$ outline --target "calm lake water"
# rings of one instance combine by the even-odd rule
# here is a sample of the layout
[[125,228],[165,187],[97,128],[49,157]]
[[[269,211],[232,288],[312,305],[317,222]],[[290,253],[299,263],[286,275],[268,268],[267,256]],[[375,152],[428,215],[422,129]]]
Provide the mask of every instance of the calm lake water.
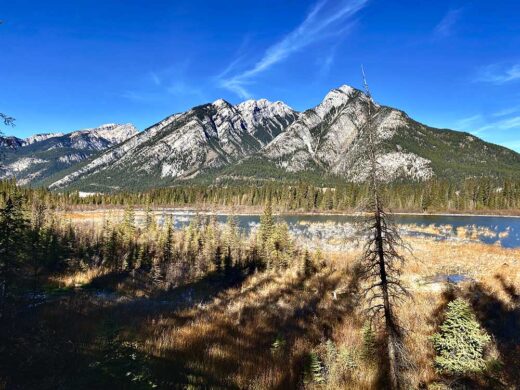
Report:
[[[520,218],[491,216],[448,216],[426,215],[395,215],[395,220],[404,235],[423,237],[429,237],[439,240],[452,240],[465,242],[476,241],[488,244],[495,244],[510,248],[520,248]],[[347,248],[357,238],[356,217],[343,215],[277,215],[276,219],[287,223],[290,231],[295,237],[297,241],[314,246],[319,246],[332,249]],[[197,214],[191,211],[165,210],[159,218],[159,223],[163,223],[164,215],[173,215],[176,229],[187,225]],[[240,229],[246,234],[257,229],[260,221],[260,215],[238,215],[236,217]],[[225,223],[228,216],[224,214],[217,214],[216,218],[219,223]],[[200,214],[201,217],[207,217],[207,214]]]

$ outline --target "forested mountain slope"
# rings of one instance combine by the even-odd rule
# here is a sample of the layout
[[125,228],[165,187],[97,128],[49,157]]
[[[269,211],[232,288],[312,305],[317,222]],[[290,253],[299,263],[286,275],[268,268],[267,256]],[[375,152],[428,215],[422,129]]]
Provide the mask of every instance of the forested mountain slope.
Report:
[[[90,161],[61,172],[49,184],[52,189],[78,189],[103,192],[121,189],[134,190],[189,182],[209,184],[226,181],[302,180],[322,184],[340,181],[363,182],[367,176],[366,143],[367,106],[370,101],[363,92],[349,86],[344,85],[330,91],[319,105],[300,114],[281,102],[270,102],[264,99],[247,101],[234,106],[221,99],[212,103],[195,107],[188,111],[170,116],[117,146],[105,151]],[[512,150],[488,143],[468,133],[433,128],[415,121],[401,110],[371,103],[372,121],[382,142],[381,152],[378,159],[384,181],[425,181],[433,178],[457,180],[475,177],[520,178],[520,155]]]
[[96,128],[75,131],[67,134],[59,133],[38,134],[25,139],[20,139],[16,137],[0,137],[0,151],[2,155],[2,165],[0,165],[0,178],[6,178],[15,177],[21,185],[37,185],[44,184],[52,177],[89,158],[98,154],[103,151],[128,139],[137,133],[137,129],[131,124],[107,124]]

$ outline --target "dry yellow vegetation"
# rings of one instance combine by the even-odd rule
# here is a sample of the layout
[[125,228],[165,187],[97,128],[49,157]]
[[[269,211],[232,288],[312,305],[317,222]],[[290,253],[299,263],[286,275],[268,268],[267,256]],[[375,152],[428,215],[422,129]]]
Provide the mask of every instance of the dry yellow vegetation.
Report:
[[[241,388],[293,388],[299,386],[310,388],[376,389],[381,387],[381,364],[377,351],[371,359],[363,355],[363,305],[357,293],[359,289],[353,273],[357,252],[326,254],[326,265],[308,279],[301,274],[297,265],[286,271],[259,273],[250,277],[240,286],[222,291],[211,301],[172,313],[150,318],[142,327],[140,347],[142,352],[168,362],[177,371],[171,380],[196,385],[208,384]],[[410,362],[413,368],[406,374],[412,388],[436,383],[439,379],[433,367],[433,350],[430,339],[440,323],[445,305],[455,295],[461,295],[471,301],[484,327],[494,338],[494,345],[489,354],[509,367],[493,377],[508,388],[517,384],[518,352],[508,343],[507,332],[516,330],[500,329],[496,321],[518,321],[520,281],[520,251],[489,245],[410,239],[414,255],[409,257],[403,277],[413,297],[398,309],[399,317],[408,334],[406,339]],[[301,375],[308,365],[308,353],[329,340],[346,356],[343,369],[330,369],[326,384],[303,380]],[[465,280],[449,288],[443,277],[454,274],[464,276]]]

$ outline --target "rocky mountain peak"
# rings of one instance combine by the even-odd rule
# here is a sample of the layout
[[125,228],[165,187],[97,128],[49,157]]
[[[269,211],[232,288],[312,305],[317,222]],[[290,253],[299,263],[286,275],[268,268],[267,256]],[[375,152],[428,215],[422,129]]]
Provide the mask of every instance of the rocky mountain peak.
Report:
[[223,99],[217,99],[211,104],[218,109],[229,108],[233,106],[230,103]]
[[33,135],[24,139],[24,145],[28,145],[45,140],[50,138],[59,137],[65,134],[61,132],[56,132],[58,133],[42,133]]
[[0,178],[17,177],[19,184],[41,183],[54,174],[74,164],[84,160],[99,152],[125,141],[137,133],[137,129],[131,124],[118,124],[110,123],[94,128],[80,130],[69,133],[47,133],[37,134],[22,140],[15,137],[0,137],[0,146],[6,148],[3,166],[0,170]]
[[333,108],[336,108],[346,104],[356,95],[362,92],[350,86],[346,85],[339,86],[340,87],[333,89],[327,93],[322,102],[315,108],[315,112],[317,113],[319,117],[323,119],[328,112]]
[[124,141],[138,133],[138,131],[134,125],[130,123],[124,124],[106,124],[102,125],[97,128],[89,130],[90,133],[94,135],[105,139],[114,144],[120,143]]
[[[300,113],[280,101],[256,100],[250,99],[233,106],[223,98],[168,117],[126,141],[105,151],[95,158],[51,184],[51,188],[95,188],[100,191],[115,188],[130,189],[166,185],[192,179],[201,174],[214,179],[222,175],[241,179],[297,177],[302,174],[321,178],[327,175],[341,176],[351,181],[362,181],[366,179],[366,135],[363,130],[367,119],[366,105],[369,99],[362,91],[347,85],[342,85],[328,92],[317,106]],[[505,149],[486,144],[479,140],[467,141],[467,135],[462,136],[457,132],[434,129],[414,121],[400,110],[375,104],[373,124],[385,143],[378,160],[383,169],[382,180],[408,179],[413,180],[425,180],[437,175],[444,177],[455,173],[462,176],[477,169],[483,171],[489,170],[488,162],[501,156],[501,166],[495,172],[509,172],[520,163],[520,155]],[[114,132],[118,125],[111,124],[99,127],[98,132]],[[78,157],[66,155],[69,162]],[[40,161],[31,160],[33,166]],[[458,163],[465,160],[463,168]],[[485,159],[479,156],[487,152]]]

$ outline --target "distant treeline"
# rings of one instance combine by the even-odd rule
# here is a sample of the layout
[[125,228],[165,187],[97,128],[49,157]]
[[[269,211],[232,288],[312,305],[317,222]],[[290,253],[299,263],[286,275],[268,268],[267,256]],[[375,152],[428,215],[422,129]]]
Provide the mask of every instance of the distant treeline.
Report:
[[[222,207],[238,207],[242,208],[253,207],[263,208],[270,199],[273,206],[277,211],[352,211],[362,206],[369,193],[369,188],[366,184],[352,183],[339,184],[332,187],[319,187],[303,182],[292,184],[280,182],[272,182],[256,185],[251,184],[203,185],[181,185],[155,189],[145,192],[129,192],[125,191],[81,197],[78,192],[56,193],[43,189],[23,189],[27,197],[36,197],[58,207],[81,205],[100,206],[120,206],[129,204],[140,205],[165,206]],[[457,183],[446,180],[434,180],[418,183],[397,183],[387,184],[383,191],[388,207],[395,211],[415,211],[426,212],[444,211],[463,212],[503,210],[520,210],[520,181],[508,179],[472,178]],[[0,191],[4,191],[15,184],[13,181],[1,181]]]

